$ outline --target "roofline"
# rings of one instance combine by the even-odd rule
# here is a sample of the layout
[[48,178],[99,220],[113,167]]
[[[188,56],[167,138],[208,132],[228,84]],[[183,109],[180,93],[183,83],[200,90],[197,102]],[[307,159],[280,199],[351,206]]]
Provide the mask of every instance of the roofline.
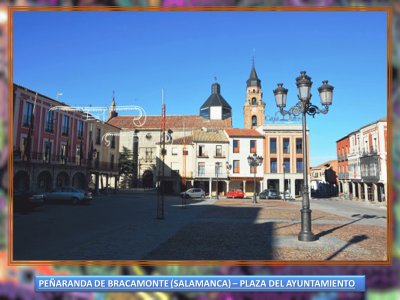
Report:
[[[13,83],[13,85],[22,89],[29,92],[36,94],[36,93],[42,97],[55,102],[64,105],[62,106],[74,107],[69,104],[62,102],[59,101],[42,94],[25,87],[17,84],[15,83]],[[99,119],[95,118],[96,121],[99,122],[103,123],[103,124],[111,126],[117,129],[121,130],[122,128],[119,127],[111,124],[106,121],[103,121]],[[78,113],[86,115],[84,112],[76,111]],[[92,114],[89,115],[93,116]]]
[[361,127],[360,128],[349,133],[345,136],[336,141],[336,143],[346,138],[346,137],[350,137],[350,135],[355,134],[359,132],[363,129],[369,126],[380,123],[380,122],[384,123],[386,122],[387,124],[387,120],[382,120],[382,119],[387,117],[383,117],[375,121],[369,123]]

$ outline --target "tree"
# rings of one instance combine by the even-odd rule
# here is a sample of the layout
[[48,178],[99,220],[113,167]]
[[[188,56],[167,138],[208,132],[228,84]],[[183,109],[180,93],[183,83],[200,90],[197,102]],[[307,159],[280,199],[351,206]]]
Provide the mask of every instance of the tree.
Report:
[[130,188],[132,187],[133,167],[133,156],[132,151],[130,151],[127,147],[123,147],[122,152],[120,152],[119,161],[119,167],[120,165],[119,173],[121,178],[120,185],[121,188]]

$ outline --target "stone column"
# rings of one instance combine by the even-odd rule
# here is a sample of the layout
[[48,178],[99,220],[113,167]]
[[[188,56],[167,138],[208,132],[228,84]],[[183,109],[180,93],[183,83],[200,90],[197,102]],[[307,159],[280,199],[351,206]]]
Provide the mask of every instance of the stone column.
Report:
[[387,191],[387,183],[384,183],[384,201],[386,205],[388,200]]
[[294,198],[295,198],[295,179],[290,179],[290,196]]
[[356,189],[355,185],[357,185],[353,182],[351,182],[352,188],[352,198],[355,199],[356,197]]
[[210,177],[209,182],[209,196],[211,200],[212,197],[212,180]]
[[378,202],[378,190],[379,186],[378,185],[374,183],[373,185],[372,183],[373,193],[373,200],[374,202]]
[[246,193],[246,182],[244,179],[243,184],[243,191],[245,195]]
[[230,181],[228,180],[225,181],[226,185],[226,191],[227,193],[230,189],[229,190]]
[[367,203],[368,201],[368,185],[366,183],[362,183],[364,184],[364,199]]

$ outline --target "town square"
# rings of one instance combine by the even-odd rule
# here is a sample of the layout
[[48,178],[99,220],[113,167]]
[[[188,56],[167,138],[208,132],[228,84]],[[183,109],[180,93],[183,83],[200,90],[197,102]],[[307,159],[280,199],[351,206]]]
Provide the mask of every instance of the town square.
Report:
[[[153,13],[149,12],[77,13],[52,12],[44,17],[34,12],[17,12],[14,19],[13,138],[13,261],[97,260],[102,261],[309,261],[388,261],[388,216],[390,188],[388,162],[390,128],[387,119],[386,22],[385,13],[326,13],[326,18],[319,13],[225,12]],[[100,22],[108,25],[104,37],[91,27]],[[44,26],[47,38],[36,32],[34,26]],[[166,31],[162,26],[170,21],[176,30]],[[40,40],[29,52],[23,45]],[[35,24],[30,31],[19,30],[28,23]],[[339,17],[343,23],[339,29],[332,25]],[[139,27],[146,20],[151,20],[149,28]],[[348,31],[345,23],[358,23]],[[87,39],[75,35],[80,29]],[[367,37],[365,27],[371,28]]]

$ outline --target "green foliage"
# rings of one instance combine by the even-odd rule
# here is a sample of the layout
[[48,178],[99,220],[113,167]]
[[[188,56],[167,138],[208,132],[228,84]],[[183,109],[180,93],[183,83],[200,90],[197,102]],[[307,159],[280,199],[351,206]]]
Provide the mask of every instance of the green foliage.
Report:
[[132,151],[130,151],[127,147],[123,147],[122,152],[120,152],[119,160],[119,164],[120,168],[119,173],[121,177],[120,186],[122,188],[128,188],[132,187],[133,165],[133,156]]

